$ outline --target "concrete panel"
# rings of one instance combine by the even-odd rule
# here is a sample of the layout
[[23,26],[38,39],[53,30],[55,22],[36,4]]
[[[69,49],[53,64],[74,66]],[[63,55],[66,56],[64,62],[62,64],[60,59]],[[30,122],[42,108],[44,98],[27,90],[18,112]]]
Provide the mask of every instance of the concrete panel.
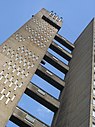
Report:
[[44,57],[43,59],[45,60],[59,70],[65,74],[67,73],[69,69],[68,65],[67,65],[54,56],[48,52],[47,52]]
[[10,119],[12,121],[18,125],[22,127],[35,127],[33,126],[38,127],[47,127],[49,126],[45,124],[34,117],[32,116],[31,115],[20,108],[19,107],[15,107],[17,108],[15,109],[13,114]]
[[[25,90],[27,86],[33,75],[38,67],[38,66],[45,54],[47,50],[55,36],[58,30],[42,19],[42,16],[45,15],[49,17],[49,12],[44,9],[43,9],[31,19],[23,26],[8,39],[0,46],[0,125],[1,127],[5,127],[6,123],[10,117],[14,110],[17,104]],[[63,22],[57,24],[59,24],[59,27],[62,23]]]
[[67,51],[60,46],[53,42],[52,43],[49,48],[53,50],[53,51],[57,53],[64,58],[69,61],[71,60],[72,56],[72,54]]
[[73,44],[63,37],[61,35],[57,34],[56,35],[54,39],[56,40],[61,44],[70,50],[71,50],[72,52],[75,47]]
[[58,109],[60,104],[59,100],[58,100],[44,91],[34,84],[33,83],[29,83],[26,90],[25,91],[26,94],[34,99],[49,109],[54,112],[56,112]]
[[44,67],[40,65],[35,73],[36,74],[49,83],[61,91],[62,91],[65,85],[65,84],[64,80],[63,80],[50,71]]
[[93,74],[93,70],[92,72],[93,66],[92,67],[93,63],[93,24],[94,22],[92,21],[83,32],[76,41],[75,44],[75,49],[74,49],[72,54],[73,58],[71,60],[69,64],[69,70],[65,78],[65,87],[60,98],[60,106],[59,110],[55,116],[52,126],[53,127],[92,127],[90,123],[90,117],[91,99],[91,94],[92,88],[93,82],[92,84]]

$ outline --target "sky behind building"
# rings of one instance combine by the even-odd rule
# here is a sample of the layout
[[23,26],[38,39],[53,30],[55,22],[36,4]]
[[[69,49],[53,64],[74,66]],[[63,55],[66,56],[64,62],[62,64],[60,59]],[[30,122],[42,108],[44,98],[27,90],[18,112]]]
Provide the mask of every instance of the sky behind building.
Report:
[[[95,0],[55,0],[4,0],[0,1],[0,40],[0,44],[2,43],[15,32],[19,28],[35,14],[40,10],[43,8],[45,8],[50,11],[52,11],[52,10],[60,16],[58,17],[63,17],[63,25],[59,33],[67,39],[74,43],[74,42],[86,26],[95,16]],[[53,117],[53,113],[52,113],[48,110],[44,110],[45,108],[42,107],[37,109],[34,104],[31,109],[31,104],[28,105],[29,112],[32,112],[33,110],[37,111],[32,114],[36,116],[37,112],[39,112],[38,116],[42,119],[48,124],[52,123],[51,122],[51,118]],[[7,126],[11,127],[15,127],[14,125],[10,124]],[[59,92],[58,91],[54,93],[53,93],[56,97],[59,95],[55,94]],[[26,105],[28,100],[29,103],[30,101],[31,100],[27,97],[26,97],[27,98]],[[22,102],[21,104],[23,108],[25,106]],[[22,99],[23,101],[26,95],[24,95],[24,97]],[[43,111],[43,115],[41,116],[41,112]],[[62,77],[62,75],[60,72],[60,77]],[[47,115],[48,116],[44,117],[46,114],[47,111]],[[53,91],[52,87],[50,91]],[[45,84],[44,82],[43,84]],[[35,81],[35,78],[34,79]]]
[[1,14],[0,23],[0,42],[3,42],[7,38],[21,26],[32,17],[32,15],[38,12],[41,8],[45,8],[50,11],[52,10],[57,13],[60,17],[63,17],[63,22],[64,20],[63,26],[60,32],[63,35],[67,38],[72,42],[74,42],[78,36],[86,26],[92,19],[95,15],[95,9],[94,4],[95,6],[95,1],[93,0],[71,0],[73,1],[67,0],[50,0],[40,0],[42,1],[37,0],[33,1],[35,0],[7,0],[9,1],[4,0],[2,1],[0,1],[0,16]]

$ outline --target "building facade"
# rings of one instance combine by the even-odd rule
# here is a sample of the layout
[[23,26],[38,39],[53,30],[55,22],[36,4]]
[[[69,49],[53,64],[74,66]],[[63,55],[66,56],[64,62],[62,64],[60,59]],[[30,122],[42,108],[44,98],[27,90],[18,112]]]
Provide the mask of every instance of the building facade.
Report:
[[[49,126],[36,118],[24,110],[17,106],[17,105],[20,100],[21,96],[25,93],[30,97],[37,101],[49,109],[54,112],[54,116],[53,121],[51,127],[94,127],[95,120],[94,122],[95,111],[94,107],[95,103],[95,93],[94,72],[95,68],[94,61],[94,46],[95,48],[94,42],[95,36],[94,38],[95,31],[94,23],[95,24],[94,18],[90,23],[83,32],[78,38],[74,44],[71,43],[66,39],[60,35],[58,33],[62,25],[62,18],[60,18],[55,14],[44,9],[43,9],[35,15],[25,24],[9,38],[0,46],[0,126],[5,127],[8,120],[10,120],[19,126],[24,127],[49,127]],[[54,98],[54,97],[31,82],[30,83],[31,79],[34,74],[36,74],[47,82],[49,83],[60,91],[60,95],[59,99]],[[45,61],[47,62],[66,75],[64,79],[60,78],[55,74],[49,70],[44,67]],[[68,61],[68,64],[66,64],[60,60],[55,56],[49,52],[48,53],[48,48],[52,50]],[[62,45],[62,46],[58,45],[55,41]],[[62,47],[63,45],[66,49]]]
[[95,65],[94,61],[95,61],[94,57],[95,53],[95,40],[95,20],[93,19],[89,25],[88,25],[75,42],[74,44],[75,48],[72,53],[73,57],[70,62],[69,65],[69,70],[65,78],[65,87],[61,95],[60,102],[60,107],[58,112],[55,118],[53,125],[55,127],[95,127],[95,112],[94,108],[95,104],[95,87],[95,75],[94,77],[95,71]]

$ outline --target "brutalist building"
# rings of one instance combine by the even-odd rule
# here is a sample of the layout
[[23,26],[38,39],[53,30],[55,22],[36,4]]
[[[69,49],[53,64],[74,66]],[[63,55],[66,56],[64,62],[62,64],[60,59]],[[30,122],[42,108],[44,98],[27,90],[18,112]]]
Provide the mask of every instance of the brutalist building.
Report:
[[[52,122],[51,127],[94,127],[95,125],[95,81],[94,77],[95,77],[94,73],[95,68],[94,59],[95,46],[94,42],[95,36],[94,37],[95,31],[95,20],[93,19],[73,44],[59,34],[58,33],[62,25],[62,18],[60,18],[55,14],[44,9],[42,9],[18,30],[0,46],[0,127],[5,127],[9,120],[21,127],[50,127],[46,124],[30,114],[18,106],[17,105],[21,97],[24,93],[28,96],[32,98],[53,112],[54,112],[54,116]],[[37,75],[41,78],[60,91],[59,99],[57,99],[33,83],[32,84],[31,79],[35,73]],[[44,67],[45,63],[46,62],[53,66],[65,75],[64,78],[60,78],[58,75],[54,74],[51,70]],[[68,64],[65,63],[48,51],[50,49],[57,54],[66,60]]]

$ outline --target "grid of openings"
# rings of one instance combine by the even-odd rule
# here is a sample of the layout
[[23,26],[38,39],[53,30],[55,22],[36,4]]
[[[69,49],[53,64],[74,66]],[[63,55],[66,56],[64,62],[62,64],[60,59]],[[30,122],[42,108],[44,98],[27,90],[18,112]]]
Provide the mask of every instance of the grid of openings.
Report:
[[[33,83],[33,78],[30,82],[27,87],[19,103],[10,119],[13,123],[16,116],[18,120],[14,122],[16,122],[17,122],[18,126],[27,126],[42,127],[46,127],[51,126],[52,119],[55,113],[57,112],[60,105],[59,99],[59,95],[60,93],[63,89],[65,85],[63,78],[66,73],[67,73],[69,69],[68,65],[61,61],[57,55],[58,55],[70,62],[72,55],[67,51],[71,49],[74,49],[73,45],[69,44],[63,43],[63,46],[67,45],[67,47],[71,47],[69,48],[65,51],[62,46],[62,39],[61,37],[61,47],[60,44],[55,44],[55,42],[52,43],[49,48],[57,54],[53,54],[50,50],[50,52],[47,51],[38,68],[35,73],[36,77]],[[36,54],[31,51],[28,50],[22,46],[15,50],[10,51],[10,48],[5,45],[2,52],[10,58],[15,61],[12,61],[6,62],[4,66],[8,68],[13,75],[15,73],[18,78],[17,82],[15,83],[19,84],[19,78],[22,78],[22,80],[28,77],[31,70],[35,65],[37,61],[40,58]],[[19,42],[25,42],[27,41],[32,44],[40,48],[44,49],[53,37],[56,30],[57,32],[56,28],[48,23],[42,19],[37,18],[33,17],[30,23],[29,21],[28,24],[24,26],[24,30],[26,31],[26,35],[24,36],[19,33],[19,32],[15,34],[15,39]],[[39,107],[41,115],[42,117],[45,112],[45,114],[44,119],[41,119],[38,117],[39,113],[34,114],[36,112],[35,108],[33,110],[32,108],[32,112],[35,111],[32,115],[31,112],[31,108],[41,106]],[[46,86],[48,84],[54,88],[51,91],[52,94],[55,90],[56,87],[58,93],[57,98],[50,94],[48,90],[52,88]],[[51,12],[49,16],[56,20],[57,22],[61,22],[63,20]],[[46,117],[47,120],[49,115],[46,116],[47,112],[52,114],[51,120],[46,122],[45,117]],[[5,72],[2,71],[1,74],[9,79],[11,79],[5,75]],[[45,82],[45,90],[42,86]],[[30,105],[27,108],[28,99]],[[61,73],[61,77],[60,78],[59,73],[58,71],[62,72]],[[40,79],[44,82],[44,83],[40,82],[39,78]],[[22,100],[27,99],[26,103]],[[34,26],[36,23],[36,29]],[[10,52],[14,52],[11,55]],[[6,90],[4,88],[2,92]],[[16,88],[14,89],[18,89],[19,86]],[[57,72],[54,70],[56,68]],[[37,84],[41,84],[40,86]],[[5,51],[8,50],[8,52]],[[31,101],[32,104],[30,104]],[[8,63],[11,62],[10,64]],[[21,116],[19,115],[22,114]],[[34,102],[34,106],[33,105]]]
[[[60,87],[61,84],[60,83],[61,80],[63,85],[63,78],[61,77],[62,79],[60,79],[60,78],[55,72],[55,75],[54,74],[54,70],[55,67],[57,70],[61,72],[62,72],[63,75],[67,73],[68,71],[68,66],[59,59],[53,54],[52,53],[50,54],[46,53],[48,54],[44,54],[48,56],[45,58],[44,56],[43,61],[39,67],[42,67],[37,69],[36,76],[39,76],[36,78],[34,78],[34,82],[33,83],[33,79],[27,88],[25,92],[26,95],[29,95],[27,96],[24,95],[23,96],[20,102],[19,102],[18,106],[24,110],[25,110],[29,113],[31,113],[31,108],[32,110],[33,112],[33,110],[30,106],[30,111],[29,109],[29,105],[27,109],[24,102],[24,105],[23,103],[23,99],[25,99],[24,97],[28,98],[28,96],[31,97],[32,97],[31,102],[32,108],[34,104],[35,105],[39,105],[37,107],[41,108],[42,107],[41,105],[45,106],[47,108],[41,109],[44,111],[45,110],[49,112],[49,113],[54,114],[55,114],[59,107],[60,103],[58,97],[57,99],[51,95],[50,94],[50,93],[45,90],[43,90],[43,87],[41,89],[39,85],[38,85],[40,81],[40,79],[38,79],[38,77],[45,81],[46,82],[47,82],[51,85],[56,84],[53,82],[57,81],[56,86],[58,82]],[[45,117],[44,119],[39,117],[38,113],[36,113],[36,115],[32,112],[33,113],[29,116],[34,118],[34,122],[30,121],[34,126],[37,121],[36,118],[40,120],[45,123],[42,125],[41,126],[41,127],[43,126],[47,126],[49,125],[50,126],[54,115],[52,115],[52,119],[50,115],[49,118],[51,118],[51,120],[49,119],[47,119],[51,121],[47,122],[49,121],[46,122]],[[61,71],[59,68],[56,67],[59,66],[61,67]],[[50,67],[49,68],[47,63],[49,63],[50,65]],[[54,81],[53,79],[53,76],[56,76],[55,77]],[[59,47],[59,42],[57,43],[58,47]],[[41,82],[41,87],[42,85],[43,83],[44,85],[44,83]],[[46,89],[47,88],[46,84],[45,82],[45,85]],[[51,62],[51,60],[53,62],[53,66]],[[54,67],[51,69],[51,65]],[[46,111],[45,115],[46,117],[47,113]],[[62,90],[64,87],[65,86],[62,86]],[[35,86],[35,82],[36,80],[36,84]],[[60,90],[60,89],[59,87],[59,92]],[[52,79],[52,82],[49,81],[51,81]],[[44,115],[44,112],[42,112],[43,113]],[[52,72],[50,71],[52,70]],[[43,72],[43,76],[42,74]],[[45,76],[46,74],[46,78]],[[53,91],[55,91],[54,89]],[[45,124],[47,124],[47,125],[45,125]],[[57,79],[59,80],[56,80]],[[55,89],[55,86],[54,87]],[[34,116],[36,117],[33,117]]]
[[[45,110],[47,110],[50,112],[53,112],[56,113],[57,109],[58,111],[59,105],[60,104],[58,99],[55,98],[45,91],[34,84],[31,84],[31,82],[29,86],[31,86],[31,87],[26,89],[25,94],[26,94],[34,99],[40,103],[48,108],[48,109]],[[31,115],[34,115],[32,114],[29,115],[28,113],[30,113],[29,106],[27,110],[26,107],[25,108],[23,102],[20,102],[19,107],[20,107],[27,111],[28,112],[27,115],[27,117],[28,115],[30,119],[28,120],[28,118],[24,120],[27,121],[28,121],[33,124],[34,126],[37,121],[37,119]],[[48,77],[48,74],[51,78],[51,80],[49,77],[49,81],[52,80],[52,77],[54,74],[52,72],[55,70],[51,70],[53,71],[51,72],[50,68],[48,71],[46,64],[46,62],[51,62],[47,60],[49,59],[45,59],[45,66],[44,66],[46,69],[44,75],[47,74]],[[55,56],[52,54],[51,53],[52,58],[50,59],[55,63],[56,63],[60,65],[59,62],[60,64],[60,60]],[[52,106],[54,107],[50,109],[50,106],[48,107],[46,106],[48,105],[44,105],[46,101],[52,105],[54,105]],[[51,122],[47,122],[49,123],[44,124],[42,122],[41,127],[43,126],[48,126],[49,124],[49,127],[51,124]],[[63,66],[64,69],[67,69],[65,73],[64,71],[61,73],[63,73],[67,74],[66,73],[68,70],[68,68],[66,68]],[[36,98],[37,95],[37,98],[42,98],[37,100],[34,98]],[[37,118],[41,120],[40,118],[38,117],[37,117],[37,113],[36,116]],[[44,80],[47,82],[47,81],[46,77]],[[45,101],[43,104],[42,102],[44,99]],[[47,121],[42,120],[44,123]],[[29,93],[28,95],[28,90],[30,90]],[[43,64],[41,65],[42,67],[43,69]],[[41,78],[43,79],[43,75]],[[39,75],[38,75],[39,77],[41,76]],[[39,78],[35,79],[38,80],[38,79]],[[35,90],[35,91],[32,90],[36,89]],[[33,102],[33,101],[34,100],[30,101]],[[52,111],[49,111],[49,108],[50,110]],[[65,66],[67,67],[66,64]],[[57,77],[56,74],[55,76]],[[42,101],[38,101],[41,100],[42,100]],[[47,124],[48,124],[48,125],[45,125]],[[64,66],[64,63],[63,64]],[[56,69],[56,66],[55,67]],[[59,79],[60,81],[60,78]],[[62,81],[63,83],[63,80]],[[30,92],[31,91],[33,92]],[[33,106],[33,103],[32,104]],[[22,105],[24,106],[21,106]]]
[[[36,17],[33,17],[30,23],[29,21],[28,24],[25,25],[24,28],[26,32],[27,32],[29,33],[25,35],[25,36],[20,33],[16,33],[15,35],[15,39],[19,42],[22,42],[27,41],[31,43],[32,44],[34,44],[40,48],[44,49],[51,40],[53,37],[56,30],[55,28],[43,20]],[[34,27],[36,24],[36,28]]]
[[15,50],[14,50],[10,47],[9,47],[6,45],[5,44],[2,48],[2,53],[8,57],[9,59],[10,57],[10,61],[6,61],[3,65],[2,68],[3,68],[1,72],[0,73],[0,82],[2,87],[0,87],[0,101],[4,100],[6,105],[10,102],[13,102],[16,96],[16,92],[20,89],[21,89],[24,84],[23,79],[26,80],[29,75],[31,71],[31,70],[35,65],[35,61],[36,63],[39,58],[39,56],[38,56],[34,53],[31,51],[27,49],[23,46],[18,48]]

